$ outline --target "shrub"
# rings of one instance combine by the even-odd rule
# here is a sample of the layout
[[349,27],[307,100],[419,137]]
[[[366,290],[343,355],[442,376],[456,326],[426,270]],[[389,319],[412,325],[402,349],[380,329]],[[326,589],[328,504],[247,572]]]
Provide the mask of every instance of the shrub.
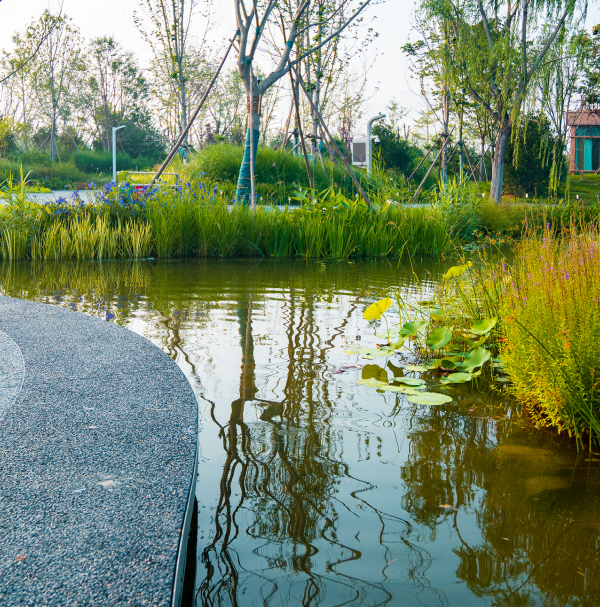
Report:
[[[89,174],[98,173],[105,173],[112,176],[112,152],[108,151],[97,152],[85,151],[72,154],[72,158],[76,168],[81,171]],[[117,167],[119,171],[126,170],[126,171],[135,170],[143,171],[152,167],[156,164],[156,159],[140,157],[136,159],[126,154],[117,154]]]
[[[309,189],[309,184],[303,157],[286,151],[275,150],[261,145],[257,150],[256,171],[255,169],[257,195],[266,203],[287,204],[297,193],[299,189]],[[197,182],[206,181],[216,184],[230,199],[234,196],[243,153],[242,147],[223,143],[205,147],[192,158],[189,165],[183,168],[184,179]],[[331,162],[326,157],[328,153],[324,150],[323,167],[318,159],[310,164],[316,190],[321,191],[333,186],[349,197],[353,197],[355,192],[352,181],[345,168]]]

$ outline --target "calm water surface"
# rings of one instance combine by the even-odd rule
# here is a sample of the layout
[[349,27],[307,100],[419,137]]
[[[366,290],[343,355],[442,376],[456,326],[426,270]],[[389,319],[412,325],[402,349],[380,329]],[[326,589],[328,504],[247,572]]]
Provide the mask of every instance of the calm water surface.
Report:
[[517,407],[501,394],[464,386],[450,388],[454,402],[440,407],[413,406],[397,393],[380,393],[355,383],[369,369],[343,368],[347,365],[400,365],[400,358],[366,360],[344,353],[350,344],[378,342],[361,313],[383,288],[395,285],[417,298],[434,288],[442,267],[409,267],[387,262],[262,262],[252,261],[218,261],[4,265],[0,270],[3,293],[59,305],[120,324],[150,339],[177,362],[194,387],[200,406],[200,449],[197,563],[194,604],[198,606],[458,606],[599,606],[600,467],[595,455],[578,454],[571,444],[533,429],[519,419]]

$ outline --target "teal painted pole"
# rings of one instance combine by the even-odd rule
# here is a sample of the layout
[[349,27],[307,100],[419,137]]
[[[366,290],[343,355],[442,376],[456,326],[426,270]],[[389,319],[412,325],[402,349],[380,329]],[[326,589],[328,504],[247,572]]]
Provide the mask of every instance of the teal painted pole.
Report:
[[592,171],[592,139],[584,139],[584,171]]
[[244,152],[237,185],[236,194],[236,200],[244,204],[250,204],[251,188],[251,182],[250,163],[251,161],[255,164],[260,132],[259,130],[253,130],[252,154],[253,158],[251,159],[250,128],[248,128],[244,148]]

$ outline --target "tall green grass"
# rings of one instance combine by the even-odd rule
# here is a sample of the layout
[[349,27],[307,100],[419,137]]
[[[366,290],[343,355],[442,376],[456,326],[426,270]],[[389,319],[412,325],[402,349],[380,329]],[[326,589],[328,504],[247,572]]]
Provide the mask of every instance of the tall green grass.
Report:
[[117,187],[108,186],[105,194],[94,205],[84,205],[77,198],[41,207],[27,200],[24,185],[7,193],[8,204],[0,208],[0,255],[5,258],[81,259],[159,257],[288,257],[322,258],[430,256],[448,254],[455,245],[453,230],[454,215],[446,211],[442,205],[411,207],[384,204],[372,211],[359,199],[350,199],[332,189],[299,208],[291,209],[272,206],[258,206],[255,210],[243,205],[228,206],[224,197],[201,186],[159,187],[146,199],[136,199],[129,184],[124,182]]
[[512,380],[512,392],[526,407],[538,426],[554,428],[575,438],[579,444],[590,445],[600,440],[600,359],[598,352],[600,337],[600,231],[596,223],[579,228],[564,229],[557,235],[548,224],[542,234],[524,240],[516,245],[514,262],[497,268],[495,278],[502,285],[500,301],[504,325],[503,363]]

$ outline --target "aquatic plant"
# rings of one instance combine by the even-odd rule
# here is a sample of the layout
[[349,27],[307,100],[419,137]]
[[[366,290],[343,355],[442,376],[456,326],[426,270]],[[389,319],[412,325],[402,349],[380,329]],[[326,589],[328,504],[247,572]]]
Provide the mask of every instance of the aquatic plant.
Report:
[[497,279],[502,285],[501,312],[504,318],[505,341],[502,350],[503,363],[512,381],[511,391],[523,403],[537,426],[550,427],[574,437],[579,445],[586,444],[591,448],[592,443],[600,441],[600,365],[598,353],[600,337],[600,231],[597,225],[563,228],[558,235],[548,222],[541,237],[531,237],[517,244],[513,263],[496,268]]
[[[433,299],[416,302],[406,302],[399,291],[392,289],[390,295],[371,304],[364,312],[365,320],[385,325],[385,329],[375,334],[385,342],[372,347],[363,347],[347,350],[348,354],[360,355],[363,359],[376,359],[382,357],[390,359],[387,366],[394,371],[394,377],[390,380],[385,370],[375,367],[379,371],[373,376],[373,366],[368,366],[358,383],[378,390],[396,392],[406,395],[409,402],[429,406],[441,405],[453,401],[451,387],[469,382],[481,375],[484,368],[497,369],[500,365],[499,359],[492,358],[495,348],[494,331],[498,322],[497,318],[473,318],[459,305],[459,300],[450,298],[445,283],[461,277],[470,270],[472,263],[451,267],[445,275],[441,288]],[[393,357],[410,353],[414,364],[400,363]],[[386,313],[391,307],[397,322],[389,323]],[[449,389],[450,393],[442,393],[439,389]]]
[[360,199],[350,199],[332,187],[319,194],[300,191],[297,198],[301,205],[295,208],[261,205],[254,210],[242,205],[234,205],[215,187],[200,183],[182,183],[172,186],[162,184],[141,195],[125,180],[105,185],[93,204],[85,204],[76,192],[68,198],[60,198],[46,205],[37,205],[22,198],[15,198],[0,211],[1,256],[13,259],[25,257],[53,259],[130,258],[153,255],[168,258],[198,256],[215,257],[303,257],[308,258],[391,257],[441,255],[448,254],[456,244],[452,234],[454,217],[440,205],[408,207],[384,204],[370,210]]

